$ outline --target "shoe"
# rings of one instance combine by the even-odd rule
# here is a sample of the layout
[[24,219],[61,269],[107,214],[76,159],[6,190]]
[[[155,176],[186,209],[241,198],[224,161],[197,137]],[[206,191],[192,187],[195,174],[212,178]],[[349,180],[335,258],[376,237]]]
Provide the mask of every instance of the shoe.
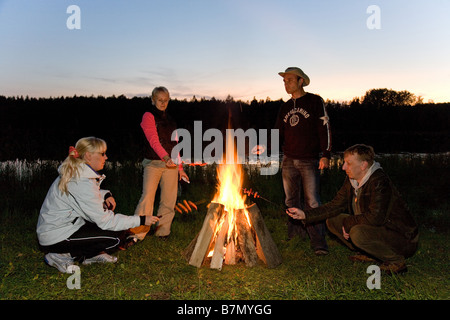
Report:
[[169,239],[169,235],[165,236],[158,236],[158,239],[162,241],[167,241]]
[[381,263],[380,270],[383,272],[388,275],[399,274],[401,274],[407,272],[407,268],[406,263],[402,261],[398,262],[387,262],[387,261],[382,264]]
[[150,230],[151,227],[150,226],[142,225],[137,227],[129,229],[128,228],[128,232],[135,235],[142,234],[147,234]]
[[357,254],[352,256],[347,257],[352,261],[355,262],[375,262],[376,260],[370,257],[360,253]]
[[60,272],[65,273],[72,273],[67,269],[72,269],[68,267],[75,265],[74,264],[74,260],[69,253],[62,253],[64,254],[56,253],[49,253],[44,256],[44,260],[47,265],[57,268]]
[[149,232],[150,230],[150,226],[137,226],[139,227],[128,229],[127,232],[127,239],[133,238],[134,240],[135,238],[135,242],[139,241],[143,241],[146,236]]
[[100,254],[91,258],[86,259],[81,263],[84,265],[89,265],[93,263],[113,263],[117,262],[118,258],[105,253],[101,253],[103,254]]
[[319,249],[317,250],[315,250],[315,255],[318,256],[323,256],[328,255],[328,251],[327,250]]
[[119,246],[119,250],[126,250],[132,246],[137,243],[138,239],[134,237],[130,236]]

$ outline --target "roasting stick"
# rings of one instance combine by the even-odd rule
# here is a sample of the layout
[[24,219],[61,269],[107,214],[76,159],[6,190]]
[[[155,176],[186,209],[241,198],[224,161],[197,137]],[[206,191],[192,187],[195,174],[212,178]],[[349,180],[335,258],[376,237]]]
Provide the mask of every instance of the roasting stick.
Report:
[[277,205],[279,205],[278,204],[271,201],[270,200],[259,195],[258,192],[253,192],[251,188],[248,190],[245,188],[241,188],[242,191],[249,196],[253,196],[253,198],[257,199],[261,199],[272,204]]

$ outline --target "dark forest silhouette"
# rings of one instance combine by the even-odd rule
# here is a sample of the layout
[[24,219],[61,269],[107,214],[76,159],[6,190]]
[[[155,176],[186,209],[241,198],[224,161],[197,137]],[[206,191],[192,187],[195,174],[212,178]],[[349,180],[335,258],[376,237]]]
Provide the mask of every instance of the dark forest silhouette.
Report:
[[[10,97],[0,96],[0,124],[1,136],[0,161],[19,159],[33,160],[38,159],[61,160],[66,157],[69,145],[74,145],[79,138],[87,136],[95,136],[105,139],[108,144],[108,155],[111,161],[136,160],[142,159],[141,150],[145,141],[139,124],[143,114],[151,104],[150,97],[140,97],[128,98],[122,95],[113,97],[93,96],[89,97],[81,96],[49,98]],[[332,129],[333,151],[339,152],[356,143],[364,143],[372,145],[378,153],[422,152],[429,153],[450,151],[450,103],[423,103],[422,99],[406,91],[397,91],[386,89],[368,90],[363,98],[355,98],[350,102],[325,101]],[[272,129],[279,109],[285,101],[255,100],[248,102],[236,101],[230,96],[223,100],[211,99],[171,100],[168,111],[175,119],[179,128],[184,128],[193,133],[193,121],[202,121],[203,132],[210,128],[225,130],[227,125],[228,113],[232,114],[233,128]]]

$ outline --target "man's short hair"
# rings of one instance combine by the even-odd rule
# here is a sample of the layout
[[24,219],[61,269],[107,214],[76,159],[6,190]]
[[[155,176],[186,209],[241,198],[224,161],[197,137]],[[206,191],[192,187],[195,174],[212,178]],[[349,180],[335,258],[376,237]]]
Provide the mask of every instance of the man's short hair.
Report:
[[373,147],[363,144],[357,144],[347,148],[344,152],[344,157],[349,154],[356,154],[358,155],[360,160],[368,162],[369,166],[373,165],[375,154]]

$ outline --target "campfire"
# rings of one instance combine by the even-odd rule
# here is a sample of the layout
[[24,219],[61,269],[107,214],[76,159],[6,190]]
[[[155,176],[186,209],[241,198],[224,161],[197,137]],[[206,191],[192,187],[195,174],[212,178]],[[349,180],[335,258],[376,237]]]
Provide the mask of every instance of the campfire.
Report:
[[[270,268],[278,266],[281,262],[281,256],[265,224],[260,211],[255,203],[246,206],[246,196],[242,195],[243,170],[241,166],[231,159],[227,158],[227,162],[219,165],[217,171],[217,191],[209,207],[201,230],[184,251],[184,255],[189,264],[198,267],[209,264],[210,268],[221,270],[224,263],[230,265],[243,261],[247,267],[255,266],[260,260]],[[235,150],[232,143],[227,143],[227,154],[233,153],[236,158]],[[233,138],[227,135],[227,142]]]

